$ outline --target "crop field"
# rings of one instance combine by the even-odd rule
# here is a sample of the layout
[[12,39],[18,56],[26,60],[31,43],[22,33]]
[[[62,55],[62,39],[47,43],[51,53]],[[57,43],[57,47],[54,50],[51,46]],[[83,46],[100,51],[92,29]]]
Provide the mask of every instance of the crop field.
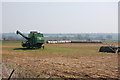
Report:
[[31,49],[33,50],[22,48],[21,46],[21,42],[3,42],[1,48],[2,46],[2,59],[3,65],[2,70],[3,68],[2,74],[3,72],[3,78],[8,78],[12,70],[15,69],[15,71],[12,76],[14,78],[117,78],[118,76],[118,54],[110,53],[102,53],[98,52],[100,47],[101,46],[105,44],[92,44],[88,43],[70,44],[45,44],[45,49]]

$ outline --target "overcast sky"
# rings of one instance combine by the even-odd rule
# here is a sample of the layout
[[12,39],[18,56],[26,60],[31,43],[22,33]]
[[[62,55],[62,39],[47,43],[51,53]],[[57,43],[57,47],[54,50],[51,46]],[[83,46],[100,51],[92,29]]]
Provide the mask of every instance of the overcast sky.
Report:
[[45,33],[117,33],[118,31],[118,7],[117,2],[4,2],[2,5],[2,23],[3,33],[14,32],[17,30],[19,30],[23,32],[28,32],[34,30]]

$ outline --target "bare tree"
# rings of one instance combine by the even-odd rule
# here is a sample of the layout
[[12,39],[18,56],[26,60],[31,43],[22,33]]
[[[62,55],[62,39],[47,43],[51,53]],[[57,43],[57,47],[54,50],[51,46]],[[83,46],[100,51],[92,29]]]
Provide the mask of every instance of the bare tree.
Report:
[[106,38],[110,40],[111,38],[112,40],[112,35],[107,35]]
[[83,39],[83,36],[81,34],[77,34],[76,38],[77,36],[77,39],[81,40],[79,39]]

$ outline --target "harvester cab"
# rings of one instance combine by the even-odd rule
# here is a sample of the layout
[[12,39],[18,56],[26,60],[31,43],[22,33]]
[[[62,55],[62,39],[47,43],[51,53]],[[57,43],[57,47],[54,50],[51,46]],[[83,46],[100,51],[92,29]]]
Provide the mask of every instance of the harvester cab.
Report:
[[31,31],[29,35],[28,33],[28,36],[26,36],[19,31],[17,29],[16,34],[19,34],[26,39],[26,42],[22,42],[22,47],[31,48],[44,48],[44,45],[43,45],[45,42],[44,37],[42,33],[39,33],[35,31]]

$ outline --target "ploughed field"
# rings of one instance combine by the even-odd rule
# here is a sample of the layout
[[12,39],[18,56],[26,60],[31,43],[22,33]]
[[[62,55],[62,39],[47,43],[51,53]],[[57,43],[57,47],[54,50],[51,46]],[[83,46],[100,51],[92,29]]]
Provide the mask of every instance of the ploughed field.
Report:
[[2,74],[3,72],[3,78],[8,78],[12,70],[15,69],[15,71],[12,76],[12,78],[117,78],[118,74],[118,55],[113,53],[100,53],[98,52],[100,47],[101,46],[105,44],[89,44],[85,43],[75,44],[45,44],[45,49],[31,49],[33,50],[23,48],[21,47],[21,43],[19,42],[3,42],[2,45],[2,59],[3,65],[2,70],[3,68]]

